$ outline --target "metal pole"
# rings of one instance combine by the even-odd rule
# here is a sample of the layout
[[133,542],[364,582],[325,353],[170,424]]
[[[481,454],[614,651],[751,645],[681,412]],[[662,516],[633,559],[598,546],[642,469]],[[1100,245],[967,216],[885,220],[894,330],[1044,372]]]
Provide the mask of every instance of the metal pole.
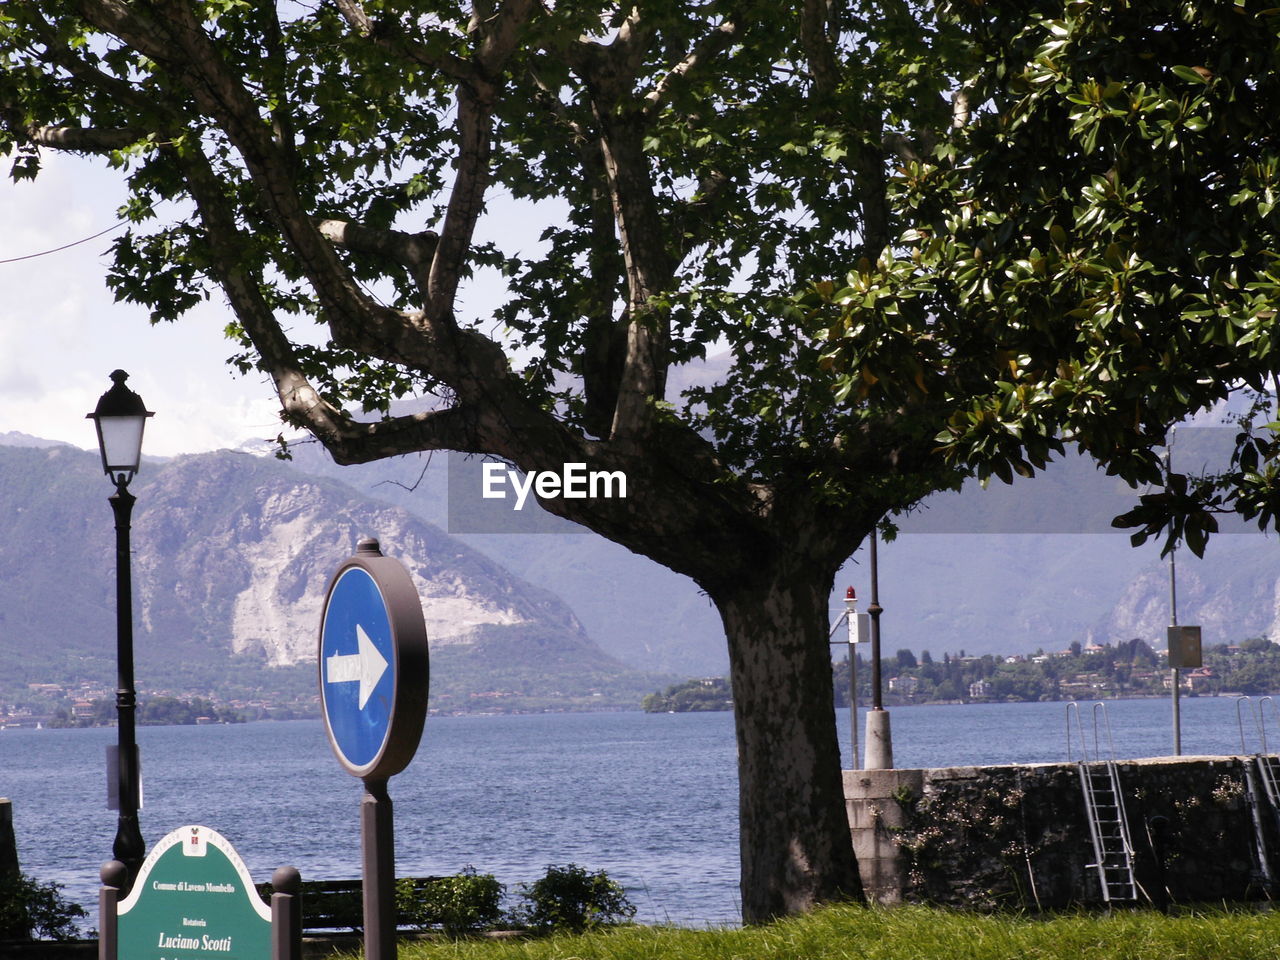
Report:
[[868,612],[870,619],[873,710],[883,710],[881,682],[880,616],[883,610],[878,600],[878,581],[877,532],[873,530],[871,536],[870,553],[871,594]]
[[[1180,669],[1176,667],[1171,667],[1172,689],[1172,712],[1174,755],[1179,757],[1182,753],[1180,715]],[[1177,616],[1175,547],[1170,553],[1170,594],[1171,626],[1178,626]]]
[[387,793],[387,779],[368,779],[364,781],[365,793],[361,803],[361,829],[363,864],[364,960],[396,960],[396,924],[394,846],[392,803]]
[[877,532],[872,530],[870,547],[871,596],[868,611],[870,623],[872,671],[873,705],[867,716],[866,769],[893,769],[892,743],[889,713],[884,709],[882,697],[880,617],[883,611],[878,598],[878,571]]
[[134,680],[130,534],[131,512],[136,499],[128,490],[125,475],[117,477],[117,492],[109,498],[115,518],[117,585],[117,658],[118,684],[116,693],[118,726],[118,790],[119,812],[117,832],[113,846],[113,857],[126,865],[128,875],[125,891],[129,888],[145,856],[145,847],[138,820],[139,797],[138,766],[135,719],[136,695]]
[[[1172,695],[1172,713],[1174,756],[1182,756],[1181,738],[1180,709],[1180,669],[1171,665]],[[1170,552],[1169,574],[1170,598],[1170,626],[1177,626],[1176,563],[1176,541]],[[1168,474],[1172,475],[1172,452],[1170,448],[1166,454],[1166,466]],[[1168,651],[1172,657],[1172,650]]]

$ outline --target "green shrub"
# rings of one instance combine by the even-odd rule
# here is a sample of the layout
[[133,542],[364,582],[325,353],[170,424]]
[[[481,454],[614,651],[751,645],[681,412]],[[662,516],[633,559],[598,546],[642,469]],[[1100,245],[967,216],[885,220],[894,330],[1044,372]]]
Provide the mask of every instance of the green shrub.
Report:
[[80,933],[76,922],[88,916],[81,906],[64,898],[61,893],[62,884],[40,882],[21,874],[14,876],[0,876],[0,938],[23,939],[37,938],[60,940],[75,939]]
[[551,865],[542,879],[521,886],[521,896],[527,903],[513,911],[513,918],[521,924],[542,932],[559,931],[581,932],[590,928],[623,922],[634,916],[635,908],[629,901],[622,887],[603,871],[591,873],[573,863],[562,867]]
[[491,874],[477,874],[474,867],[468,866],[463,872],[454,876],[433,879],[424,883],[405,880],[397,882],[397,907],[399,914],[421,930],[439,926],[448,934],[457,935],[495,926],[502,917],[501,901],[506,888]]

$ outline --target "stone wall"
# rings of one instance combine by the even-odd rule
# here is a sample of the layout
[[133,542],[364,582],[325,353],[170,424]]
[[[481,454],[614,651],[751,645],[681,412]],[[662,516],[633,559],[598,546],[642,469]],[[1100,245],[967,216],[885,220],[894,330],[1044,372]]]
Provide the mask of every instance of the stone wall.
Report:
[[[857,854],[868,895],[881,903],[924,902],[983,909],[1047,909],[1102,902],[1080,779],[1075,763],[1023,766],[962,767],[924,770],[845,771],[845,796]],[[1126,761],[1118,764],[1141,899],[1149,904],[1264,900],[1271,892],[1270,876],[1280,879],[1280,839],[1275,812],[1263,797],[1255,809],[1248,801],[1247,778],[1257,782],[1251,757],[1187,757]]]

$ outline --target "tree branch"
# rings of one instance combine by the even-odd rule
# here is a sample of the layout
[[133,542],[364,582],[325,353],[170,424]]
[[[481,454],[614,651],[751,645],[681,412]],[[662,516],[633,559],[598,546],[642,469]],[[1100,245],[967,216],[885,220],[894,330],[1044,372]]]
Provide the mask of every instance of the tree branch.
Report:
[[234,214],[222,193],[221,185],[203,153],[197,149],[187,149],[176,155],[205,230],[213,273],[228,298],[237,317],[260,355],[262,364],[273,378],[284,415],[290,422],[313,431],[322,441],[342,435],[348,419],[345,413],[322,399],[303,372],[295,350],[262,295],[259,281],[242,263],[240,238]]
[[224,61],[215,45],[195,18],[193,8],[183,0],[154,0],[149,6],[164,16],[163,27],[145,18],[136,5],[117,0],[79,0],[85,17],[98,27],[118,35],[138,51],[164,65],[167,71],[181,82],[200,110],[218,123],[239,152],[264,201],[305,272],[332,326],[339,329],[392,328],[404,318],[366,296],[313,224],[300,199],[288,150],[258,114],[256,103]]
[[470,250],[476,224],[483,210],[485,193],[489,182],[493,126],[493,109],[498,90],[497,78],[516,49],[523,28],[537,8],[535,0],[507,0],[495,15],[478,26],[484,36],[477,58],[479,69],[469,69],[469,77],[459,83],[457,90],[458,156],[454,181],[425,291],[424,311],[431,322],[452,321],[455,298]]
[[496,14],[490,16],[479,25],[484,38],[476,57],[479,66],[489,77],[495,77],[501,72],[519,44],[524,28],[534,14],[540,10],[536,0],[504,0]]
[[[73,78],[98,90],[119,105],[127,105],[143,115],[173,114],[160,107],[154,96],[145,94],[129,83],[93,67],[80,56],[60,44],[57,31],[36,9],[24,12],[31,27],[44,45],[44,53],[38,58],[48,65],[63,69]],[[23,133],[34,143],[48,148],[83,152],[107,152],[125,147],[159,131],[144,125],[134,124],[111,128],[85,128],[70,124],[24,125],[16,103],[3,102],[0,107],[8,113],[9,128]]]
[[264,73],[273,104],[271,111],[272,124],[276,139],[291,161],[296,161],[296,146],[288,90],[289,63],[285,48],[283,30],[279,20],[278,7],[272,3],[267,13],[267,25],[264,38],[267,54],[267,69]]
[[923,158],[906,136],[895,132],[889,132],[884,138],[884,148],[886,152],[894,154],[905,162],[912,163],[922,162]]
[[384,51],[397,57],[437,71],[459,82],[473,82],[476,78],[476,71],[471,63],[444,50],[434,50],[407,33],[400,24],[386,18],[375,21],[370,18],[358,0],[336,0],[339,11],[357,34],[368,39]]
[[452,321],[455,297],[470,250],[475,228],[484,205],[484,197],[489,181],[493,123],[492,106],[466,85],[459,85],[457,103],[459,152],[456,164],[457,170],[434,258],[429,272],[424,306],[427,316],[434,321]]
[[91,153],[107,153],[127,147],[149,136],[153,131],[138,127],[102,128],[88,128],[54,125],[29,126],[23,131],[31,142],[43,147],[65,151]]
[[670,333],[667,313],[653,305],[669,284],[676,265],[665,241],[666,232],[656,204],[656,194],[643,142],[648,124],[643,103],[634,99],[636,77],[655,31],[637,8],[631,12],[613,42],[607,46],[588,41],[579,42],[565,55],[586,86],[596,127],[599,150],[622,251],[627,287],[628,324],[625,351],[609,435],[614,440],[634,441],[653,425],[653,402],[664,397]]
[[335,4],[342,15],[357,33],[367,38],[374,32],[375,26],[358,0],[335,0]]
[[427,411],[367,423],[346,419],[342,431],[325,439],[323,443],[338,464],[345,465],[370,462],[388,457],[424,451],[447,450],[479,454],[487,452],[476,440],[477,433],[472,423],[474,418],[466,406],[452,406],[437,410]]
[[961,128],[967,125],[970,119],[971,107],[970,101],[972,90],[966,86],[962,86],[955,91],[952,97],[952,127]]
[[633,88],[635,79],[642,65],[654,32],[650,21],[642,16],[638,7],[634,6],[620,27],[617,35],[608,46],[611,61],[620,78],[628,89]]
[[801,12],[801,40],[814,82],[814,95],[820,99],[830,99],[840,82],[840,69],[835,56],[832,34],[831,12],[827,0],[804,0]]
[[332,219],[316,219],[316,225],[322,236],[330,242],[353,251],[370,254],[391,260],[404,266],[414,273],[421,287],[425,289],[427,281],[427,271],[431,264],[438,241],[437,235],[430,231],[413,234],[395,230],[376,229],[357,223]]
[[[355,421],[347,412],[332,405],[317,392],[304,372],[295,350],[262,295],[259,279],[242,262],[240,251],[243,247],[232,210],[222,193],[221,186],[206,157],[197,150],[186,149],[178,158],[205,230],[214,275],[227,296],[236,315],[260,355],[262,366],[272,375],[285,419],[317,436],[339,463],[364,462],[415,450],[449,449],[479,452],[474,431],[468,428],[469,418],[458,406],[370,423]],[[374,232],[349,225],[351,234],[365,238]],[[347,232],[329,222],[334,233]]]
[[684,59],[671,68],[644,97],[644,111],[646,119],[651,122],[666,104],[676,84],[717,56],[729,47],[740,31],[739,23],[727,19],[699,41]]

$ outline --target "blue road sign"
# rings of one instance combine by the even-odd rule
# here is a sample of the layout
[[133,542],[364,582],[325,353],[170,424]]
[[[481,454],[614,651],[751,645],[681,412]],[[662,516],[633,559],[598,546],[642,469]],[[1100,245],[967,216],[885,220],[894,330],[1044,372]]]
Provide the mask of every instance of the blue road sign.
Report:
[[318,656],[319,682],[324,718],[332,746],[342,766],[351,774],[367,779],[382,779],[402,770],[416,752],[426,708],[428,675],[426,632],[418,596],[408,573],[398,561],[381,555],[376,541],[365,540],[339,569],[330,584],[323,612]]

